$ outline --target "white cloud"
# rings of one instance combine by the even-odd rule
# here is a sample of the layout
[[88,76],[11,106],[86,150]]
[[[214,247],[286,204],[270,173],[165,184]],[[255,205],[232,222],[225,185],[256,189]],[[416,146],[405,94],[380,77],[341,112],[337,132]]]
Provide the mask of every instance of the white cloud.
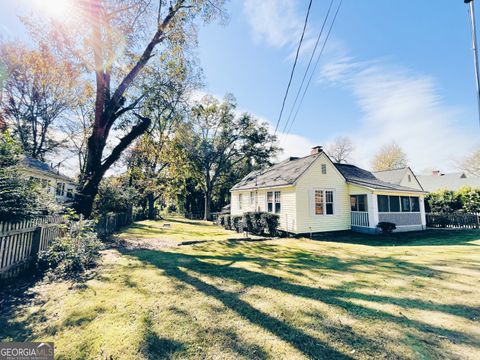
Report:
[[359,62],[349,56],[342,56],[335,61],[325,64],[321,72],[321,82],[325,84],[344,87],[353,94],[363,115],[358,124],[349,135],[356,143],[356,160],[359,165],[368,168],[372,157],[382,144],[395,141],[403,148],[407,155],[411,166],[417,171],[433,167],[451,171],[455,169],[456,160],[468,153],[477,143],[475,136],[471,135],[459,124],[458,119],[461,114],[461,110],[446,105],[440,94],[440,90],[436,82],[432,77],[415,73],[407,69],[395,67],[382,61]]
[[254,40],[258,43],[264,42],[273,47],[280,48],[290,44],[294,42],[298,42],[302,25],[301,21],[296,8],[296,2],[293,0],[264,0],[260,1],[254,0],[244,0],[244,11],[250,23]]

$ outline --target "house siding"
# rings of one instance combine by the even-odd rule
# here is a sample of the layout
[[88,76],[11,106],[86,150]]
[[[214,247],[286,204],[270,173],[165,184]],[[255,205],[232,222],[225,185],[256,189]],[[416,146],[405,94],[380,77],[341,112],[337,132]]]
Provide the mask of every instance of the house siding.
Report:
[[[297,208],[296,215],[297,233],[303,233],[329,231],[345,230],[350,229],[350,214],[348,186],[342,176],[326,156],[322,154],[299,179],[296,185],[296,204]],[[313,209],[313,193],[315,189],[334,190],[334,215],[315,215]],[[326,174],[322,174],[322,164],[326,164]]]
[[[420,184],[417,179],[413,173],[409,168],[407,172],[405,175],[399,185],[412,188],[418,190],[422,191],[423,190]],[[412,181],[408,181],[408,177],[410,174],[410,180]]]
[[[267,192],[272,191],[280,191],[281,195],[281,210],[279,214],[279,222],[280,220],[279,229],[290,232],[296,232],[296,210],[295,206],[296,202],[296,196],[295,187],[290,186],[288,187],[283,187],[269,188],[254,190],[231,191],[231,214],[237,216],[241,215],[246,212],[258,211],[267,212]],[[250,203],[250,191],[254,191],[257,197],[256,205]],[[241,210],[239,204],[239,194],[242,194],[242,205]]]

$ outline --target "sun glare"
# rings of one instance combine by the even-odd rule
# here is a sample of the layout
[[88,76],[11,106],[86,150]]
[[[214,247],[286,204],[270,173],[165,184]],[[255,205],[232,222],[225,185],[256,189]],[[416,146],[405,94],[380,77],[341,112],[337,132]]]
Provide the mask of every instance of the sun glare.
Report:
[[57,20],[68,20],[73,10],[73,0],[35,0],[35,4],[38,10],[44,13],[44,14]]

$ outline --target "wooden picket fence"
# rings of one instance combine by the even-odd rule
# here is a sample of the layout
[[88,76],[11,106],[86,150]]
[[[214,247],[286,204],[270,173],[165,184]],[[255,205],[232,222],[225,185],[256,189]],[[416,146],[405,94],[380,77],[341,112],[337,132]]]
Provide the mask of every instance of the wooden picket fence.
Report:
[[427,213],[426,218],[427,227],[441,228],[476,229],[480,228],[480,218],[479,214],[464,213],[443,214],[439,214]]
[[63,216],[49,216],[47,217],[38,218],[17,222],[4,222],[0,223],[0,280],[8,279],[16,276],[28,268],[36,259],[39,251],[47,249],[51,242],[61,234],[61,225],[64,221]]
[[[0,222],[0,282],[14,278],[27,270],[34,264],[40,251],[47,249],[53,240],[63,235],[68,231],[72,232],[77,230],[75,222],[67,229],[63,215],[58,215],[32,219],[18,222]],[[99,237],[104,238],[135,221],[144,219],[143,214],[139,211],[132,210],[125,213],[113,213],[100,217],[95,226],[95,229]]]

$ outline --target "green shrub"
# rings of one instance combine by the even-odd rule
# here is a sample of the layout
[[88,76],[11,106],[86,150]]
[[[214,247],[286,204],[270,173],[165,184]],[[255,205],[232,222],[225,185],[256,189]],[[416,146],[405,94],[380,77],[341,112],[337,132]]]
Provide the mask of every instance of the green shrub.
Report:
[[231,229],[237,231],[237,232],[241,232],[243,231],[243,227],[242,216],[233,215],[232,217],[231,215]]
[[20,175],[18,168],[21,158],[21,146],[12,138],[8,132],[0,133],[0,221],[18,221],[40,215],[47,214],[48,199],[43,199],[39,188],[35,182],[28,180]]
[[225,215],[224,218],[224,225],[223,225],[226,230],[230,230],[232,229],[231,224],[231,216],[229,215]]
[[263,212],[260,216],[260,224],[262,231],[266,233],[271,236],[275,236],[277,235],[277,231],[279,224],[279,216],[274,214]]
[[56,277],[68,278],[77,276],[86,270],[95,266],[100,256],[100,251],[103,247],[92,227],[93,223],[90,221],[80,220],[76,222],[68,222],[65,236],[55,239],[47,250],[39,252],[38,261],[38,269],[41,271],[48,271]]
[[222,215],[218,217],[217,224],[223,227],[225,227],[225,217],[226,216]]
[[377,228],[381,229],[382,233],[387,234],[387,233],[391,233],[396,229],[396,225],[394,223],[388,222],[380,222],[377,224]]

